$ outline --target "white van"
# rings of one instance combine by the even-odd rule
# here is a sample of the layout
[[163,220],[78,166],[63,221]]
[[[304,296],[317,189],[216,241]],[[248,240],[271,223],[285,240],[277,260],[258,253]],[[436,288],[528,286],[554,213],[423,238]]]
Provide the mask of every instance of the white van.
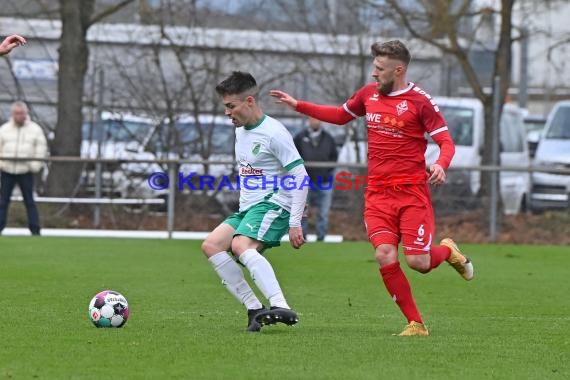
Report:
[[[483,105],[479,100],[472,98],[462,98],[434,97],[446,121],[456,146],[456,152],[450,166],[481,166],[484,140],[484,120]],[[530,164],[525,128],[523,122],[523,110],[511,104],[504,104],[500,127],[501,151],[500,155],[501,165],[528,168]],[[500,177],[500,190],[505,214],[516,214],[526,209],[530,192],[530,176],[528,172],[510,172],[502,171]],[[468,196],[473,197],[479,192],[481,181],[481,173],[477,171],[462,171],[450,170],[447,174],[446,192],[450,192],[458,197]],[[358,144],[352,141],[345,143],[339,153],[339,167],[344,163],[367,163],[367,142],[360,140]],[[425,154],[427,167],[436,161],[439,155],[439,147],[428,137],[428,146]]]
[[[545,166],[560,169],[570,169],[570,101],[562,101],[556,103],[549,115],[546,124],[539,141],[534,160],[535,166]],[[532,175],[532,186],[530,207],[534,211],[538,211],[546,209],[561,208],[569,208],[570,175],[555,174],[540,172],[534,172]]]
[[[481,165],[484,140],[484,118],[483,105],[478,99],[462,98],[436,97],[435,100],[447,122],[448,127],[456,145],[456,151],[451,166],[476,166]],[[502,166],[511,166],[528,168],[530,164],[525,128],[523,122],[523,110],[511,104],[504,104],[500,125],[500,161]],[[530,191],[530,175],[526,172],[511,172],[501,171],[500,176],[500,192],[506,214],[516,214],[525,209]],[[459,193],[467,188],[467,192],[473,195],[477,194],[480,188],[481,178],[481,171],[449,171],[447,184],[457,188]],[[426,151],[426,161],[428,166],[436,161],[439,154],[439,148],[431,139]]]

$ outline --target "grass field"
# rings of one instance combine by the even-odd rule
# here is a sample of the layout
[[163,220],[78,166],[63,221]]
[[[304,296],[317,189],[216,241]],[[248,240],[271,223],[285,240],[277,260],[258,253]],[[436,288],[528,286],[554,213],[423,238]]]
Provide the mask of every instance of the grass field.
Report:
[[[0,241],[0,379],[271,379],[570,379],[570,336],[566,332],[569,325],[570,285],[570,248],[564,247],[463,245],[475,263],[476,279],[467,284],[446,263],[428,275],[407,271],[417,302],[430,330],[431,337],[400,338],[391,335],[403,328],[405,321],[387,294],[367,243],[308,244],[300,252],[285,246],[268,251],[289,302],[300,314],[301,321],[296,327],[276,326],[268,327],[258,334],[245,333],[246,312],[226,291],[199,250],[199,242],[153,240],[2,237]],[[93,294],[105,289],[119,290],[127,297],[131,310],[130,319],[123,329],[97,329],[88,321],[87,306]]]

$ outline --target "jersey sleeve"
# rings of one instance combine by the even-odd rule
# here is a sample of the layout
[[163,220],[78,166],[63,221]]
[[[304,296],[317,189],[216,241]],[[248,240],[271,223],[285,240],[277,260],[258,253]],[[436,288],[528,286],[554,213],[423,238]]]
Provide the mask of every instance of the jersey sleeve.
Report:
[[434,136],[434,135],[443,131],[447,131],[447,125],[445,120],[437,105],[433,99],[429,99],[425,98],[420,103],[420,118],[422,121],[426,131],[430,136]]
[[368,87],[366,86],[360,89],[353,94],[343,105],[344,110],[354,118],[363,117],[366,113],[365,104],[366,94],[368,91]]
[[336,106],[322,105],[303,101],[299,101],[297,106],[296,111],[325,122],[334,124],[339,125],[344,125],[355,118],[350,114],[341,106]]
[[366,95],[370,89],[368,85],[355,92],[342,106],[336,106],[324,105],[303,101],[298,101],[296,108],[296,111],[317,119],[326,122],[338,125],[343,125],[354,119],[366,115],[365,104]]
[[448,129],[447,124],[439,108],[434,100],[425,98],[420,109],[420,117],[423,122],[426,131],[438,145],[440,149],[440,153],[436,163],[440,165],[445,169],[448,169],[455,152],[455,146]]
[[273,135],[270,141],[270,148],[283,167],[288,171],[304,162],[299,153],[294,143],[292,136],[285,130],[286,132],[280,131]]

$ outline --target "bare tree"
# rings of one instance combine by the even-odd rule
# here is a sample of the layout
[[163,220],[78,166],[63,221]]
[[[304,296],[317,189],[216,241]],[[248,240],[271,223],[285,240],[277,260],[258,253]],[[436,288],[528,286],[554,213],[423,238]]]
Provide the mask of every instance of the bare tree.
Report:
[[[87,70],[89,53],[87,42],[87,32],[90,27],[134,1],[135,0],[124,0],[117,4],[104,9],[100,13],[94,14],[95,6],[95,0],[76,1],[72,0],[60,0],[60,14],[62,25],[62,31],[59,55],[58,100],[58,118],[55,130],[55,136],[50,153],[54,156],[80,156],[82,115],[85,74]],[[47,186],[48,193],[55,196],[71,196],[76,188],[81,174],[81,166],[77,164],[65,163],[52,164]]]

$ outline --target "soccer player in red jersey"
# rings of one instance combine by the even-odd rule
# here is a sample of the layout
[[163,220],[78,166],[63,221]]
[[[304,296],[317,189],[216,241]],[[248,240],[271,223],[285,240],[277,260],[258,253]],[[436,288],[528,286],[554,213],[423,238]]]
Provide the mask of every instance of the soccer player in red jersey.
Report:
[[[280,102],[303,114],[330,123],[342,125],[358,117],[366,116],[368,135],[368,186],[366,190],[364,219],[369,239],[375,249],[375,256],[380,268],[380,274],[389,293],[409,322],[399,336],[424,336],[429,334],[413,298],[408,280],[400,267],[398,256],[398,245],[401,241],[408,266],[421,273],[428,273],[446,260],[466,280],[472,280],[474,271],[472,263],[450,238],[443,239],[439,245],[431,245],[436,229],[428,182],[434,185],[444,184],[446,177],[445,171],[453,158],[455,147],[445,121],[432,97],[415,84],[406,80],[406,72],[411,59],[410,53],[403,43],[398,40],[372,44],[371,49],[374,58],[372,76],[376,82],[365,85],[340,107],[323,105],[300,101],[281,91],[272,90],[270,94]],[[425,152],[427,143],[425,132],[440,146],[440,154],[437,160],[426,173]]]

